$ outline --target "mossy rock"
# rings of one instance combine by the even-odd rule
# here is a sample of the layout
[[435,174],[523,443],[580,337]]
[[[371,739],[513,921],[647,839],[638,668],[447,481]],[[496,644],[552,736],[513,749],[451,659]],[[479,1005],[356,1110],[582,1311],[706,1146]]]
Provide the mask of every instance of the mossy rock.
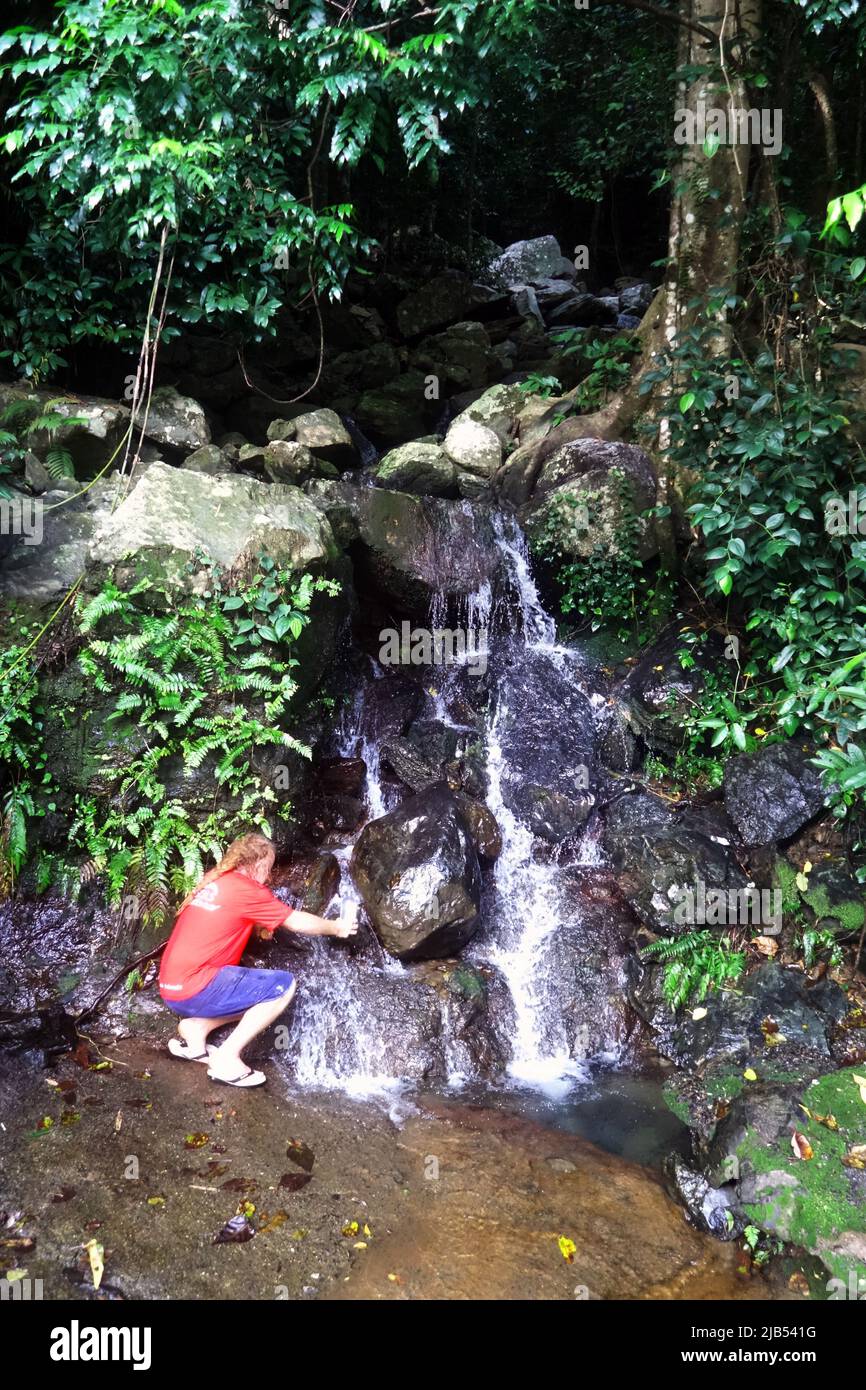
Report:
[[[756,1127],[749,1127],[737,1146],[740,1201],[753,1224],[818,1256],[837,1279],[866,1279],[866,1171],[847,1166],[842,1161],[855,1145],[866,1144],[866,1105],[855,1077],[863,1074],[854,1067],[821,1076],[800,1092],[791,1114],[794,1122],[779,1127],[775,1136],[761,1135]],[[810,1159],[796,1157],[792,1144],[793,1128],[803,1135],[813,1151]],[[828,1128],[828,1118],[834,1119],[837,1128]]]

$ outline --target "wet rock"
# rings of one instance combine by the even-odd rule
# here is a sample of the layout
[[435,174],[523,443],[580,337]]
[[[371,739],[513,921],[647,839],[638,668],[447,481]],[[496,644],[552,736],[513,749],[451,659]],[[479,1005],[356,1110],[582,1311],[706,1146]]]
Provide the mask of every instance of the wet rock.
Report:
[[660,799],[643,794],[622,796],[607,809],[603,844],[620,876],[620,888],[640,918],[654,931],[666,935],[677,935],[696,929],[694,921],[687,920],[687,894],[745,889],[748,881],[739,868],[732,848],[733,832],[722,819],[714,826],[698,813],[688,809],[671,813]]
[[186,457],[183,465],[186,469],[212,475],[232,472],[232,462],[226,453],[219,447],[213,444],[209,444],[201,447]]
[[480,857],[489,862],[496,861],[502,850],[502,834],[495,817],[492,812],[484,803],[474,799],[462,792],[457,792],[456,796],[462,814],[467,824]]
[[398,306],[396,316],[399,330],[404,338],[411,339],[443,329],[456,322],[470,318],[473,310],[498,301],[499,296],[487,286],[474,285],[468,277],[458,272],[446,271],[430,280],[418,290],[406,296]]
[[320,471],[320,464],[309,448],[295,440],[275,440],[270,442],[263,452],[263,460],[264,470],[269,480],[275,483],[282,483],[296,486]]
[[488,265],[486,276],[490,283],[501,288],[518,288],[527,284],[552,278],[564,278],[574,280],[576,273],[573,263],[564,258],[555,236],[544,236],[530,240],[519,241],[510,245]]
[[298,901],[298,907],[322,917],[338,891],[341,879],[340,863],[332,853],[322,852],[311,856],[297,857],[287,864],[278,865],[268,884],[273,888],[287,888]]
[[[806,1248],[824,1262],[831,1274],[842,1283],[841,1297],[849,1297],[849,1285],[866,1289],[866,1172],[842,1162],[854,1144],[862,1141],[863,1108],[854,1068],[822,1073],[807,1084],[764,1086],[746,1089],[732,1104],[728,1116],[721,1122],[710,1150],[707,1169],[711,1176],[736,1180],[738,1199],[751,1223],[781,1239]],[[802,1158],[791,1142],[795,1130],[810,1146],[811,1156]],[[832,1116],[833,1128],[825,1122]]]
[[639,515],[656,503],[656,480],[649,456],[635,446],[595,439],[582,439],[567,443],[544,459],[530,502],[523,513],[529,536],[552,532],[563,555],[574,558],[587,558],[601,549],[605,554],[617,554],[623,529],[627,526],[640,559],[648,559],[658,551],[657,539],[649,520]]
[[362,577],[379,593],[405,613],[427,617],[432,596],[437,593],[470,594],[494,574],[500,562],[489,514],[480,509],[470,510],[462,503],[429,497],[417,497],[378,488],[359,490],[356,503],[361,542],[358,558]]
[[755,753],[736,757],[726,764],[724,776],[725,806],[746,845],[762,846],[791,837],[824,807],[826,793],[820,773],[809,761],[809,755],[803,748],[792,742],[761,746]]
[[711,634],[705,641],[690,642],[679,628],[670,628],[645,651],[620,688],[622,699],[630,709],[629,716],[650,747],[662,751],[674,751],[682,745],[684,737],[683,721],[692,714],[704,691],[708,676],[724,680],[724,656],[720,640]]
[[204,410],[198,402],[191,397],[181,395],[173,386],[158,387],[153,393],[147,415],[147,437],[155,443],[186,452],[194,451],[210,443],[211,436]]
[[416,441],[401,446],[389,452],[375,468],[375,477],[380,486],[396,491],[422,495],[443,496],[454,496],[456,492],[456,468],[439,444]]
[[387,342],[378,342],[354,351],[341,353],[325,366],[322,377],[321,390],[327,399],[338,402],[344,399],[355,399],[366,391],[379,389],[400,374],[400,358],[395,348]]
[[28,451],[25,457],[24,476],[27,486],[34,495],[42,495],[50,489],[52,484],[51,475],[36,455]]
[[819,1071],[830,1059],[834,1032],[847,1007],[843,991],[826,977],[813,986],[801,972],[769,962],[739,981],[735,990],[713,992],[705,1001],[706,1015],[695,1021],[690,1014],[672,1015],[660,992],[662,967],[653,965],[646,970],[633,998],[638,1009],[656,1031],[659,1050],[681,1067],[700,1068],[726,1060],[740,1069],[751,1064],[759,1074],[803,1071],[803,1067]]
[[350,434],[340,417],[333,410],[321,409],[305,413],[295,418],[293,440],[306,448],[317,458],[333,465],[340,470],[356,467],[359,461],[356,449]]
[[303,492],[296,488],[267,486],[237,475],[213,477],[154,463],[112,515],[103,518],[90,549],[92,585],[99,584],[101,574],[151,576],[169,584],[188,585],[187,564],[202,551],[227,570],[265,551],[282,566],[296,570],[337,559],[336,545],[328,521]]
[[81,497],[69,499],[54,488],[43,495],[42,544],[26,544],[24,537],[2,538],[5,543],[0,550],[0,589],[7,598],[41,606],[50,604],[63,597],[81,577],[87,565],[91,543],[99,527],[109,520],[125,488],[118,479],[108,478],[93,483]]
[[415,745],[407,738],[396,738],[383,743],[381,753],[384,760],[402,782],[414,792],[418,792],[441,780],[441,769],[425,759]]
[[473,936],[479,924],[480,874],[476,850],[456,799],[448,789],[440,785],[410,798],[393,812],[367,825],[356,843],[351,862],[352,874],[379,940],[390,953],[404,960],[450,955],[460,950]]
[[542,786],[528,784],[519,790],[515,798],[515,807],[520,817],[538,837],[556,845],[562,844],[576,836],[586,823],[595,802],[594,794],[581,791],[572,797]]
[[515,649],[513,662],[500,669],[503,653],[499,653],[495,674],[499,680],[502,694],[497,720],[498,736],[502,751],[502,795],[506,805],[521,819],[531,815],[538,798],[538,792],[526,802],[527,788],[543,789],[549,815],[558,806],[560,814],[567,803],[573,803],[576,820],[582,817],[586,793],[592,793],[594,780],[595,723],[591,704],[570,677],[546,661],[527,661],[525,650]]
[[705,1230],[723,1240],[732,1240],[743,1233],[747,1220],[731,1187],[714,1187],[703,1174],[692,1169],[678,1156],[674,1156],[668,1163],[666,1171],[675,1195],[685,1208],[692,1224],[699,1229]]

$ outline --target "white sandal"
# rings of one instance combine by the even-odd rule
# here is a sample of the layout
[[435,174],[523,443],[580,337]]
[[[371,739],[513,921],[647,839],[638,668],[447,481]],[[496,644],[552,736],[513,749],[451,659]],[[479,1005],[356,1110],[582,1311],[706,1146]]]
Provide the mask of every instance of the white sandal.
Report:
[[168,1049],[172,1056],[179,1059],[193,1062],[210,1063],[210,1054],[213,1049],[210,1045],[206,1045],[206,1051],[200,1054],[192,1054],[189,1049],[189,1045],[176,1036],[168,1041]]
[[233,1078],[222,1076],[210,1069],[207,1076],[213,1081],[240,1088],[255,1087],[265,1083],[267,1079],[263,1072],[249,1069],[238,1077]]

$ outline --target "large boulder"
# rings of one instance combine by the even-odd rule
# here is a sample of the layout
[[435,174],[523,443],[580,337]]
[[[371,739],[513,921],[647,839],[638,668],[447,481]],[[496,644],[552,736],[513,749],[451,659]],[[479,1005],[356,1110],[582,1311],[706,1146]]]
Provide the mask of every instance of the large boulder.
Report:
[[724,769],[724,793],[726,809],[746,845],[763,846],[789,838],[816,816],[825,804],[826,791],[820,773],[810,762],[808,752],[792,741],[763,746],[754,753],[733,758]]
[[404,444],[389,452],[374,469],[377,485],[397,491],[421,495],[442,496],[454,496],[456,492],[456,467],[439,444],[421,440]]
[[749,884],[737,863],[733,848],[733,831],[722,814],[692,809],[673,811],[660,798],[644,793],[622,796],[607,809],[603,844],[618,874],[620,888],[638,916],[652,931],[665,935],[679,935],[697,929],[695,921],[687,921],[689,894],[744,890]]
[[866,1170],[850,1157],[853,1149],[864,1142],[863,1105],[857,1068],[823,1072],[807,1084],[747,1086],[732,1103],[713,1140],[706,1169],[715,1185],[732,1184],[746,1217],[754,1225],[785,1242],[803,1247],[822,1260],[837,1283],[826,1287],[837,1300],[862,1299],[866,1293]]
[[636,446],[596,439],[579,439],[563,445],[543,461],[530,502],[525,510],[525,524],[530,537],[552,536],[562,555],[582,560],[599,551],[614,555],[621,549],[620,540],[625,527],[629,529],[636,554],[641,559],[651,558],[659,549],[652,522],[641,514],[656,502],[656,480],[652,464],[645,452]]
[[721,642],[714,634],[685,633],[679,624],[667,630],[646,649],[623,683],[620,692],[622,707],[629,715],[634,728],[640,732],[649,747],[665,752],[672,752],[682,746],[685,734],[684,724],[701,700],[708,676],[723,679],[724,659]]
[[82,495],[73,498],[58,490],[49,491],[42,496],[42,540],[40,544],[26,544],[23,538],[14,537],[14,543],[2,547],[0,562],[0,592],[6,597],[37,608],[57,602],[79,581],[87,566],[91,544],[99,527],[108,522],[123,496],[126,484],[115,475],[93,483]]
[[[456,424],[458,420],[467,419],[474,421],[493,431],[497,436],[503,448],[507,446],[517,428],[518,419],[526,412],[531,403],[541,399],[531,396],[518,385],[498,384],[489,388],[463,408],[452,423]],[[545,401],[543,405],[546,410],[549,403]]]
[[273,420],[266,431],[270,442],[295,442],[311,452],[316,458],[332,465],[340,470],[356,467],[359,461],[352,437],[340,417],[335,411],[323,408],[298,415],[288,419]]
[[424,374],[438,376],[443,395],[484,386],[497,365],[496,359],[491,350],[490,339],[482,323],[469,321],[457,323],[440,333],[426,338],[411,352],[410,365]]
[[612,326],[616,324],[619,311],[617,301],[599,297],[586,293],[576,293],[561,301],[547,312],[547,323],[550,330],[571,327],[582,328]]
[[0,414],[11,408],[14,412],[12,426],[20,436],[23,428],[48,415],[60,417],[69,423],[26,433],[26,445],[32,452],[42,458],[50,447],[65,447],[71,455],[77,476],[84,476],[107,463],[120,444],[130,419],[129,407],[107,399],[59,393],[55,390],[31,387],[19,384],[0,384]]
[[431,392],[431,384],[426,374],[414,369],[403,373],[382,387],[365,393],[356,404],[355,417],[360,427],[375,443],[384,447],[391,447],[426,433],[433,427],[443,408],[437,392]]
[[552,278],[566,278],[573,280],[576,276],[575,266],[563,256],[559,245],[554,236],[545,236],[517,242],[509,246],[488,265],[486,277],[495,287],[512,289]]
[[181,395],[174,387],[166,386],[154,390],[148,407],[146,429],[148,438],[158,444],[188,453],[209,444],[211,440],[211,433],[204,410],[198,402],[191,397]]
[[214,477],[154,462],[116,510],[103,518],[91,544],[88,589],[107,572],[119,581],[134,574],[181,586],[189,581],[188,565],[203,553],[226,570],[266,552],[281,565],[298,571],[337,559],[337,549],[328,521],[314,503],[298,488],[265,485],[238,475]]
[[461,415],[452,423],[444,440],[444,449],[464,483],[475,483],[478,489],[490,484],[502,461],[502,445],[496,433],[485,425],[467,415]]
[[464,274],[454,271],[446,271],[427,282],[424,286],[406,296],[398,306],[396,313],[398,328],[404,339],[415,339],[471,317],[474,310],[499,302],[500,296],[487,286],[476,285]]
[[462,503],[438,498],[414,496],[378,488],[359,489],[352,500],[361,540],[355,552],[361,575],[381,595],[403,612],[427,616],[431,598],[438,593],[461,596],[473,593],[496,573],[500,563],[491,516],[480,507],[470,511]]
[[410,798],[396,810],[366,826],[355,846],[350,869],[378,938],[391,954],[404,960],[449,956],[465,947],[478,928],[481,878],[476,848],[460,805],[447,787],[439,785]]

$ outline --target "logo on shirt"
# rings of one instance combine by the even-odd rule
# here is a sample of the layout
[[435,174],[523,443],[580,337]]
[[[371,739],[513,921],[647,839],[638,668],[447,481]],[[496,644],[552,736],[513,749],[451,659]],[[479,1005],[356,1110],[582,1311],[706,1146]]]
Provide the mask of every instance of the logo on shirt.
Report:
[[219,909],[218,891],[218,887],[217,883],[211,883],[202,888],[195,896],[190,905],[208,911],[215,911]]

